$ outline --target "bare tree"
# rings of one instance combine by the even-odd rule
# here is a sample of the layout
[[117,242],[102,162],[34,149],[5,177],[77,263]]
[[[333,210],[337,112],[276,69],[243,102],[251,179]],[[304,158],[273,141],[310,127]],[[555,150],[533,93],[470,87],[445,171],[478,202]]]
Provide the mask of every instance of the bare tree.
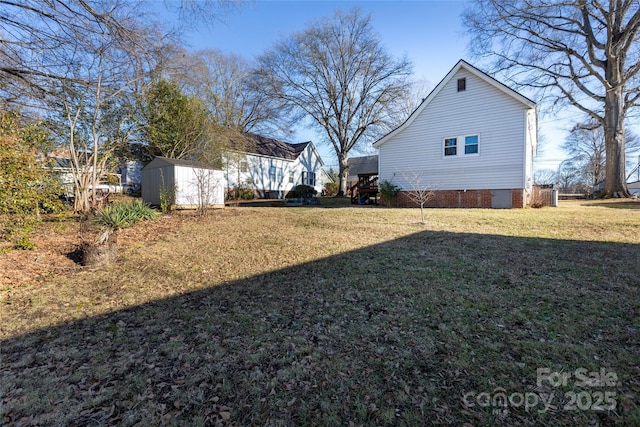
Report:
[[374,140],[384,132],[395,119],[395,100],[407,90],[407,77],[411,72],[411,64],[406,58],[395,60],[385,51],[379,38],[372,28],[370,17],[364,16],[357,9],[347,13],[338,11],[333,17],[313,23],[305,30],[282,40],[260,57],[257,72],[263,90],[273,95],[298,114],[298,118],[310,118],[313,127],[321,131],[326,141],[332,145],[338,158],[340,187],[339,194],[343,195],[346,191],[348,171],[347,158],[349,151],[361,142]]
[[590,191],[585,182],[583,175],[583,170],[580,165],[577,164],[571,159],[561,162],[555,175],[557,185],[564,193],[574,193],[577,191]]
[[424,217],[424,205],[435,197],[435,190],[433,184],[425,181],[424,174],[413,171],[403,172],[402,174],[404,181],[410,185],[410,188],[402,190],[413,204],[420,206],[421,223],[425,224]]
[[194,54],[187,56],[188,61],[182,81],[186,84],[185,90],[193,92],[205,101],[216,123],[222,127],[235,130],[241,133],[245,132],[268,133],[274,129],[279,130],[288,129],[290,124],[281,113],[281,106],[279,102],[268,94],[256,81],[251,62],[237,55],[224,53],[211,49],[198,51]]
[[553,185],[556,181],[556,171],[549,169],[540,169],[535,171],[534,178],[534,185]]
[[603,127],[606,147],[606,182],[605,197],[629,197],[625,177],[625,118],[640,102],[640,50],[638,46],[640,27],[640,8],[637,0],[604,1],[600,0],[516,0],[507,2],[500,0],[477,0],[464,16],[474,37],[472,46],[477,55],[491,55],[496,59],[496,70],[510,76],[520,84],[543,91],[553,99],[557,105],[568,103],[586,114]]
[[195,200],[193,200],[197,213],[202,216],[206,216],[208,209],[217,202],[223,200],[223,193],[218,194],[218,191],[222,191],[222,183],[223,179],[222,174],[218,174],[216,170],[211,169],[208,165],[202,165],[202,167],[193,169],[194,177],[191,183],[195,188],[196,190]]
[[133,128],[134,96],[152,65],[153,52],[158,52],[151,37],[155,32],[143,27],[135,3],[116,0],[99,2],[47,0],[14,2],[1,0],[0,24],[4,36],[0,41],[0,54],[3,60],[0,66],[3,93],[14,103],[28,106],[27,110],[48,118],[61,144],[66,145],[71,161],[75,187],[75,211],[86,212],[95,207],[97,185],[117,145],[127,140]]
[[[574,126],[562,147],[569,155],[571,160],[582,168],[584,177],[587,185],[593,187],[605,179],[606,153],[606,148],[604,131],[598,122],[589,121]],[[628,153],[640,146],[640,140],[630,130],[625,129],[625,148]]]
[[168,0],[164,0],[167,8],[176,10],[180,19],[189,24],[203,23],[211,25],[217,22],[224,22],[224,17],[242,8],[243,2],[232,0],[181,0],[177,2]]
[[[144,33],[136,31],[136,3],[117,0],[107,0],[98,4],[81,0],[0,0],[0,31],[3,35],[0,39],[0,76],[3,82],[2,89],[7,99],[19,103],[31,105],[51,93],[52,82],[68,82],[77,83],[83,81],[77,76],[69,73],[70,62],[60,62],[62,52],[73,52],[75,48],[82,44],[86,45],[98,41],[104,45],[107,39],[125,41],[131,46],[139,46],[145,38]],[[75,52],[74,61],[91,62],[91,58],[82,57],[83,47]]]
[[391,131],[403,124],[409,117],[420,105],[428,95],[431,89],[430,83],[424,79],[417,80],[409,80],[407,90],[396,99],[396,112],[395,120],[389,123],[390,126],[388,127],[387,132]]

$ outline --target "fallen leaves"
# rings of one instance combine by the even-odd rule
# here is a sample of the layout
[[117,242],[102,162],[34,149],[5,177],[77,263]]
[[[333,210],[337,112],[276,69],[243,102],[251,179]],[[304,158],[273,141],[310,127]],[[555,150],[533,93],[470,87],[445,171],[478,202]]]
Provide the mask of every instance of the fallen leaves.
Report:
[[[241,209],[200,218],[161,219],[154,227],[119,237],[123,250],[120,262],[106,269],[70,271],[10,287],[11,308],[3,312],[2,375],[0,390],[3,425],[367,425],[436,423],[462,425],[520,424],[586,424],[600,420],[602,413],[554,414],[552,419],[515,409],[503,420],[486,408],[463,408],[461,397],[465,391],[490,391],[499,386],[522,392],[535,387],[535,367],[571,368],[600,365],[592,355],[602,355],[621,378],[621,414],[608,414],[610,421],[624,423],[637,409],[637,360],[640,326],[630,314],[638,311],[638,278],[627,269],[636,259],[636,244],[549,239],[500,236],[493,231],[508,213],[481,212],[433,211],[434,228],[454,225],[462,232],[466,221],[496,221],[485,228],[457,233],[425,229],[417,233],[408,220],[414,214],[403,210],[361,209],[330,210]],[[607,271],[607,279],[591,270],[594,259],[620,267]],[[539,272],[546,258],[553,258],[544,274]],[[523,229],[532,218],[515,218]]]

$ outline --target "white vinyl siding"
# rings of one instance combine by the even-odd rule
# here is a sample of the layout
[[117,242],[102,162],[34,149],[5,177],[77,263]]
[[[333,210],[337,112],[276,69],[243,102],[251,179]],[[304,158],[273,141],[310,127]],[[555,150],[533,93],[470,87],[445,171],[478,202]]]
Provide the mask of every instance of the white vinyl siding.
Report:
[[[424,176],[423,182],[439,190],[496,189],[523,188],[525,169],[523,162],[527,145],[526,112],[531,109],[515,98],[463,68],[461,68],[441,89],[429,103],[409,125],[379,147],[379,162],[380,180],[389,180],[405,189],[410,189],[412,185],[404,179],[403,175],[417,173]],[[465,155],[465,136],[479,135],[479,154]],[[457,136],[457,156],[444,156],[444,139]],[[466,79],[466,90],[458,92],[458,81],[461,77]]]
[[160,205],[160,195],[162,187],[169,188],[174,185],[176,189],[175,200],[175,205],[179,207],[192,208],[200,205],[201,198],[206,198],[207,205],[224,207],[224,174],[222,170],[212,169],[203,169],[198,167],[175,165],[158,157],[142,169],[142,198],[145,203]]
[[[306,179],[308,173],[318,177],[322,166],[322,162],[310,143],[301,154],[294,160],[251,154],[246,154],[244,159],[240,163],[245,162],[247,167],[246,172],[238,173],[237,166],[238,162],[231,161],[226,169],[227,188],[235,187],[239,178],[241,183],[250,181],[253,188],[259,192],[275,192],[281,196],[294,189],[296,185],[309,183],[303,181],[303,171]],[[314,179],[312,186],[320,193],[322,189],[319,183]]]

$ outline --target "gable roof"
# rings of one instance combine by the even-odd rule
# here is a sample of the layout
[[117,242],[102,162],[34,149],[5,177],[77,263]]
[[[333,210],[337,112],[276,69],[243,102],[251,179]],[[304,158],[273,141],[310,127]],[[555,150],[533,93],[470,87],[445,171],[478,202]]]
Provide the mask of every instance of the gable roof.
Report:
[[280,158],[288,160],[295,160],[306,148],[311,142],[296,143],[294,144],[285,142],[275,139],[251,133],[244,134],[246,141],[231,141],[231,145],[235,147],[239,151],[271,157]]
[[416,118],[458,72],[462,69],[467,71],[489,84],[520,102],[529,108],[535,108],[536,103],[530,99],[524,96],[492,77],[463,60],[460,60],[438,84],[421,103],[407,119],[401,125],[373,143],[374,147],[378,148],[400,132],[408,127]]

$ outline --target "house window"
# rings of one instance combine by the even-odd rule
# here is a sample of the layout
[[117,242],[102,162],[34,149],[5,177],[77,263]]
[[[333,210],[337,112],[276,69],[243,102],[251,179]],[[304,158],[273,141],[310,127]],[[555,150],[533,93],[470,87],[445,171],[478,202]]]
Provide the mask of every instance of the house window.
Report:
[[316,174],[312,172],[304,172],[303,170],[302,175],[302,184],[311,186],[315,186]]
[[281,167],[276,169],[278,170],[276,171],[277,175],[277,181],[278,183],[282,183],[284,178],[283,177],[283,170]]
[[290,171],[289,174],[289,183],[294,183],[295,175],[294,171]]
[[[470,134],[468,135],[462,135],[455,137],[449,137],[444,139],[444,157],[452,157],[468,155],[479,155],[479,134]],[[457,144],[459,140],[461,144]],[[462,143],[464,140],[464,146]]]
[[478,135],[468,135],[470,136],[465,136],[465,155],[470,154],[477,154],[480,152],[478,151],[479,145],[479,140]]
[[460,92],[465,91],[466,89],[466,78],[459,78],[457,81],[457,91]]
[[246,160],[241,160],[239,166],[240,172],[247,172],[248,169],[247,162]]
[[445,138],[444,143],[444,155],[447,156],[453,156],[457,155],[457,138]]
[[276,177],[276,167],[274,166],[270,166],[269,171],[269,179],[275,181]]

